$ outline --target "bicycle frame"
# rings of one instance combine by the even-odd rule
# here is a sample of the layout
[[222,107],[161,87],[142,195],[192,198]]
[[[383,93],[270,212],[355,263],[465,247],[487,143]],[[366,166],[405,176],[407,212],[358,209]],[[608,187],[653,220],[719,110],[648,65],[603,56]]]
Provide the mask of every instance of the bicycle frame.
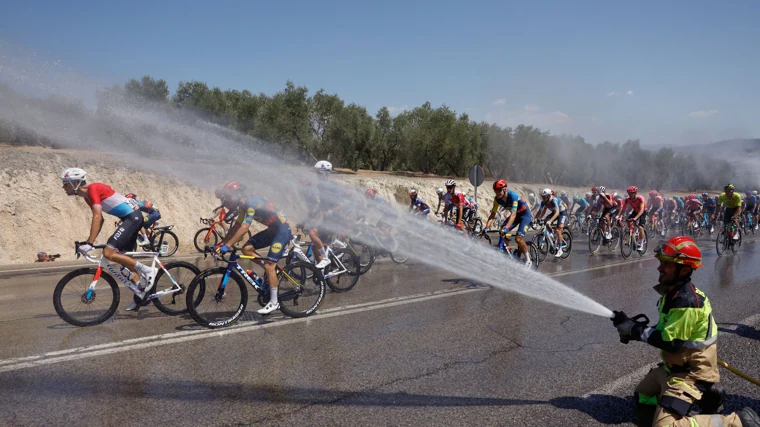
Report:
[[[86,296],[87,301],[91,298],[95,290],[96,285],[104,269],[113,277],[135,293],[141,293],[140,289],[130,280],[113,267],[105,257],[101,254],[100,258],[95,258],[85,254],[85,258],[90,262],[99,264],[92,282],[89,286]],[[143,258],[152,257],[152,262],[151,267],[155,269],[157,264],[172,282],[173,286],[169,289],[151,294],[144,299],[146,302],[165,295],[177,292],[181,287],[166,269],[162,262],[158,259],[158,253],[154,252],[125,252],[124,255],[130,256],[136,258]]]
[[[313,243],[305,243],[300,242],[300,236],[296,235],[290,240],[293,245],[293,252],[302,260],[313,264],[313,262],[310,258],[313,253]],[[338,276],[348,271],[348,270],[338,257],[334,256],[334,252],[329,245],[325,245],[326,253],[327,256],[333,255],[332,260],[340,265],[340,270],[329,271],[324,277],[326,279]],[[301,245],[307,246],[307,251],[304,253]]]
[[[230,276],[234,270],[239,274],[260,294],[269,294],[270,288],[265,275],[261,283],[250,276],[247,273],[238,263],[238,259],[245,259],[250,260],[259,265],[264,264],[264,259],[258,256],[238,255],[233,252],[230,255],[225,273],[219,286],[215,298],[219,302],[224,295],[224,291],[229,281]],[[297,283],[293,278],[285,273],[279,265],[275,264],[278,273],[284,275],[291,283],[300,288],[301,284]]]

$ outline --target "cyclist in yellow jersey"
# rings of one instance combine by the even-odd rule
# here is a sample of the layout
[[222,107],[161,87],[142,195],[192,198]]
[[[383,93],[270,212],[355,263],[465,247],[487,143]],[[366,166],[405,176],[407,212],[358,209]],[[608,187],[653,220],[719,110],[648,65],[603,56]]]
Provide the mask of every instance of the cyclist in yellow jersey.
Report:
[[[723,221],[725,225],[733,221],[738,225],[738,217],[740,213],[740,208],[742,204],[741,195],[735,192],[735,188],[733,184],[729,184],[724,187],[724,193],[721,194],[718,199],[718,204],[724,211]],[[738,235],[734,238],[738,239]]]

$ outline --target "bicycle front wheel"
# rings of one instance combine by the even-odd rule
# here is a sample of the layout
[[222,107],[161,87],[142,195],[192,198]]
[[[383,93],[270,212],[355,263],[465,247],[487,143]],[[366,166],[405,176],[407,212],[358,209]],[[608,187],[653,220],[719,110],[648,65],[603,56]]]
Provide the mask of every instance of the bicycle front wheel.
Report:
[[80,268],[65,275],[58,283],[54,291],[53,300],[54,307],[57,313],[63,320],[72,325],[81,327],[97,325],[107,320],[116,312],[120,299],[120,292],[115,280],[107,274],[101,274],[97,280],[96,288],[90,293],[89,288],[95,278],[98,268]]
[[[166,271],[161,268],[156,276],[154,285],[150,294],[168,292],[152,300],[155,306],[163,313],[173,316],[189,312],[184,295],[189,285],[200,272],[196,266],[190,263],[181,261],[167,263],[164,267]],[[204,287],[198,293],[193,305],[199,304],[205,292],[205,281],[198,285]]]
[[631,255],[633,251],[634,242],[631,234],[629,230],[624,230],[620,244],[621,255],[624,259],[628,259]]
[[567,259],[572,251],[573,239],[572,235],[567,230],[563,230],[562,236],[563,238],[563,253],[560,258],[563,259]]
[[153,252],[157,252],[159,257],[168,257],[176,253],[179,246],[178,237],[171,231],[162,231],[153,236],[150,242],[150,247]]
[[280,310],[287,316],[296,318],[307,317],[315,312],[323,300],[326,289],[325,280],[320,270],[316,268],[313,264],[301,261],[297,261],[283,267],[277,271],[278,282],[277,291]]
[[733,240],[731,246],[730,244],[731,251],[735,254],[737,253],[742,243],[742,234],[741,230],[737,227],[735,231],[735,233],[739,238]]
[[219,328],[228,326],[236,322],[245,311],[248,299],[247,288],[241,277],[235,273],[231,273],[226,281],[225,276],[227,271],[226,267],[213,267],[203,271],[194,278],[188,287],[185,297],[185,302],[189,313],[198,324],[208,328]]
[[361,266],[360,273],[362,275],[369,271],[374,262],[376,257],[375,254],[374,249],[370,246],[357,242],[352,242],[349,246],[353,253],[359,258],[360,266]]
[[337,249],[330,253],[331,264],[324,269],[324,274],[327,285],[335,292],[344,292],[353,288],[359,280],[361,265],[360,267],[359,259],[350,249]]
[[588,244],[589,250],[592,255],[596,254],[599,250],[601,246],[603,235],[601,231],[598,227],[594,227],[591,231],[589,235]]
[[218,242],[218,238],[217,234],[208,227],[201,229],[197,231],[194,237],[194,245],[197,251],[203,253],[206,246],[215,246]]
[[549,250],[549,243],[545,234],[542,232],[535,235],[534,236],[530,243],[531,243],[536,247],[538,254],[538,259],[542,262],[546,260]]

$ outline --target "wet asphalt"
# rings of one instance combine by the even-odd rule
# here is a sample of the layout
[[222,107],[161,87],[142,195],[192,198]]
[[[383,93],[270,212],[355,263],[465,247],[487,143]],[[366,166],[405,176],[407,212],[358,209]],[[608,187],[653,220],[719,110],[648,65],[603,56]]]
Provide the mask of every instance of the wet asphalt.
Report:
[[[75,267],[45,265],[46,270],[21,271],[17,268],[0,269],[0,425],[204,425],[323,425],[327,426],[478,425],[577,426],[630,425],[630,396],[649,365],[658,361],[658,349],[639,343],[621,344],[609,320],[484,286],[413,261],[400,265],[381,257],[350,293],[328,293],[317,314],[306,319],[291,319],[276,315],[265,318],[253,313],[259,306],[252,300],[243,321],[229,328],[211,331],[198,326],[189,316],[168,317],[151,305],[134,314],[123,311],[132,294],[122,289],[122,306],[115,317],[100,326],[79,329],[60,320],[52,306],[52,292],[59,278]],[[737,254],[718,258],[713,240],[700,239],[705,261],[693,280],[709,297],[720,328],[719,357],[757,379],[760,373],[760,249],[750,236]],[[623,261],[619,251],[590,255],[582,237],[568,260],[544,262],[540,270],[612,309],[656,318],[657,262],[650,253]],[[760,388],[721,368],[722,381],[729,391],[728,411],[749,405],[760,412]],[[204,267],[208,262],[190,258]]]

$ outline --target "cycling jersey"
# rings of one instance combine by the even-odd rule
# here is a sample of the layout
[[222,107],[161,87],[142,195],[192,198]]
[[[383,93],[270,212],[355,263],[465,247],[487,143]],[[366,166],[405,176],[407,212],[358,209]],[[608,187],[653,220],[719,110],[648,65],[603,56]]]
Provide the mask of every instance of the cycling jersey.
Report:
[[701,209],[702,205],[699,201],[695,200],[688,200],[684,205],[686,210],[691,211],[695,211]]
[[237,223],[251,225],[254,220],[268,227],[278,226],[287,222],[286,217],[280,212],[269,202],[257,196],[248,196],[239,207],[240,214],[238,216]]
[[752,196],[746,197],[745,202],[746,207],[754,207],[757,203],[757,197],[753,195]]
[[624,204],[621,208],[621,213],[626,206],[631,206],[633,210],[633,216],[637,215],[642,209],[645,210],[647,209],[647,203],[643,196],[638,195],[634,198],[628,197],[624,200]]
[[683,200],[679,199],[675,199],[676,204],[678,209],[681,210],[683,208],[684,204]]
[[555,196],[551,196],[548,201],[542,201],[540,207],[541,209],[546,208],[549,212],[553,213],[557,211],[566,212],[567,207],[560,198]]
[[528,206],[524,199],[518,193],[513,190],[508,189],[506,199],[495,198],[493,204],[492,213],[495,214],[497,213],[500,206],[514,213],[521,213],[528,210]]
[[425,203],[421,197],[417,196],[416,198],[412,199],[411,200],[410,208],[415,208],[421,211],[428,210],[430,209],[429,205]]
[[578,203],[577,204],[579,208],[577,209],[581,210],[587,208],[589,204],[588,203],[586,200],[587,199],[580,199]]
[[703,204],[704,208],[712,210],[716,208],[716,202],[713,198],[709,198],[709,196],[704,202]]
[[614,207],[617,205],[613,196],[609,194],[606,194],[600,193],[599,202],[601,206],[607,208]]
[[728,208],[736,208],[741,206],[741,197],[738,193],[734,192],[733,196],[729,197],[725,192],[719,196],[718,201],[718,205],[724,205]]
[[133,212],[139,209],[137,203],[132,199],[128,199],[124,196],[116,192],[108,185],[101,183],[93,183],[88,185],[87,190],[88,195],[85,199],[87,203],[90,207],[101,206],[102,211],[106,213],[121,219],[127,217]]
[[449,207],[450,205],[457,206],[461,206],[464,208],[468,208],[472,209],[474,207],[469,200],[465,197],[463,193],[459,192],[455,192],[453,195],[450,193],[446,193],[444,196],[445,207]]
[[151,214],[158,211],[157,207],[154,205],[149,201],[136,201],[137,204],[140,211],[150,214]]
[[561,201],[564,202],[567,207],[570,207],[572,204],[571,199],[568,197],[570,196],[564,195],[566,196],[561,196]]
[[337,183],[327,181],[329,182],[320,182],[317,187],[318,191],[319,205],[319,210],[324,212],[336,208],[342,204],[343,196],[342,187]]
[[677,203],[672,199],[667,199],[664,203],[665,210],[672,211],[676,208]]
[[[644,203],[654,209],[657,209],[663,206],[663,200],[662,196],[658,195],[655,197],[650,197],[647,203]],[[641,197],[644,198],[641,196],[637,195],[637,197]]]

